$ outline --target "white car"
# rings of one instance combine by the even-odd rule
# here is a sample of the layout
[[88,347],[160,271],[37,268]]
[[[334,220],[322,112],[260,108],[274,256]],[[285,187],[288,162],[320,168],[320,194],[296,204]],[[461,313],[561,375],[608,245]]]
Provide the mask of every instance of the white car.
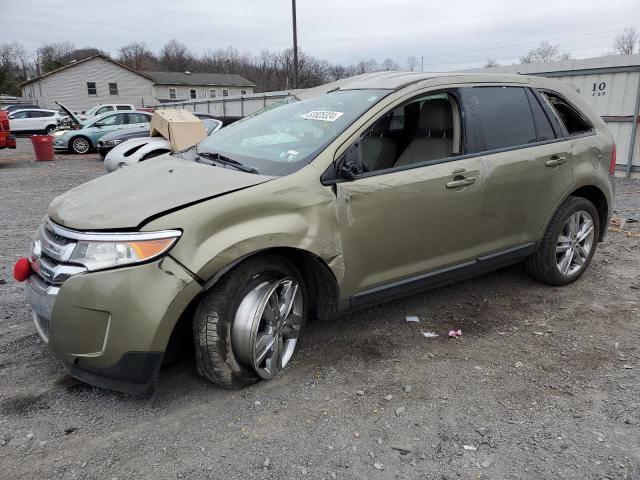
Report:
[[11,112],[8,117],[11,131],[17,133],[43,133],[48,134],[57,128],[62,117],[58,111],[54,110],[29,108],[27,109],[18,109]]
[[118,111],[134,111],[137,109],[131,104],[98,104],[83,113],[76,115],[82,121],[84,121],[96,117],[109,112]]
[[[107,172],[112,172],[125,167],[133,165],[137,163],[172,151],[172,149],[169,141],[163,137],[144,137],[142,138],[133,138],[128,140],[113,148],[105,157],[104,162]],[[223,126],[223,121],[215,119],[206,119],[202,120],[209,135],[213,134]]]

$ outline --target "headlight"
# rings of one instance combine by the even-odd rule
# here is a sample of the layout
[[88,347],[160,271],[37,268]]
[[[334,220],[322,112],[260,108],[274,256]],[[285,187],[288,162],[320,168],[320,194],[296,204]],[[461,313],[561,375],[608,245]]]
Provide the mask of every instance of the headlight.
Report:
[[64,135],[67,132],[63,130],[58,130],[53,133],[53,135],[57,137],[60,136]]
[[89,270],[97,270],[149,261],[166,253],[175,243],[181,235],[181,231],[169,230],[170,231],[114,234],[93,234],[79,235],[79,239],[69,259],[70,262],[82,264]]
[[104,141],[104,146],[112,147],[116,146],[121,143],[122,143],[123,140],[119,139],[114,139],[116,140],[110,140]]

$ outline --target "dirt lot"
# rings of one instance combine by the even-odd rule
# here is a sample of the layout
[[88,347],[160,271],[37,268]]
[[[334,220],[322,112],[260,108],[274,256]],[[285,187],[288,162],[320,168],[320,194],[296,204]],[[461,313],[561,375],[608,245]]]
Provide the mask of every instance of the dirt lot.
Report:
[[[23,254],[52,197],[103,173],[102,163],[94,156],[75,156],[49,163],[30,163],[28,154],[0,151],[0,421],[0,469],[2,478],[111,479],[147,478],[234,479],[300,478],[555,479],[639,479],[640,471],[640,238],[613,231],[599,247],[590,269],[577,284],[555,289],[534,282],[516,267],[332,320],[309,324],[301,351],[288,369],[275,380],[235,392],[224,391],[201,380],[188,362],[164,371],[155,401],[92,388],[71,379],[38,338],[21,288],[11,277],[12,263]],[[617,217],[640,219],[640,183],[618,184]],[[463,329],[461,339],[447,339],[449,328]],[[628,223],[621,230],[639,232],[638,224]],[[424,338],[422,331],[438,331],[438,338]],[[406,315],[419,315],[420,323],[407,323]]]

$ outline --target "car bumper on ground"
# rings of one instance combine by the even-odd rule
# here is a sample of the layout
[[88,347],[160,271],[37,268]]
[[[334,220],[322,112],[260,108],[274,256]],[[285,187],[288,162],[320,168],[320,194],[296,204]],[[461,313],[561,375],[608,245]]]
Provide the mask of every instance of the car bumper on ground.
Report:
[[33,310],[36,329],[53,353],[74,377],[94,386],[143,395],[151,392],[155,387],[165,348],[175,325],[189,304],[201,290],[200,284],[178,263],[169,256],[148,264],[97,272],[86,272],[71,276],[59,286],[51,285],[34,272],[26,282],[26,294]]

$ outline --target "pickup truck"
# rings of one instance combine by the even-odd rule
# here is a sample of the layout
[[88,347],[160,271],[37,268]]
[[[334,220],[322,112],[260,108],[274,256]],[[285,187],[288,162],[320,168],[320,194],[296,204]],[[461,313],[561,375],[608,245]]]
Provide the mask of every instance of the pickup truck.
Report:
[[4,111],[0,111],[0,149],[7,148],[16,148],[16,141],[15,137],[11,136],[10,133],[9,121],[7,113]]

